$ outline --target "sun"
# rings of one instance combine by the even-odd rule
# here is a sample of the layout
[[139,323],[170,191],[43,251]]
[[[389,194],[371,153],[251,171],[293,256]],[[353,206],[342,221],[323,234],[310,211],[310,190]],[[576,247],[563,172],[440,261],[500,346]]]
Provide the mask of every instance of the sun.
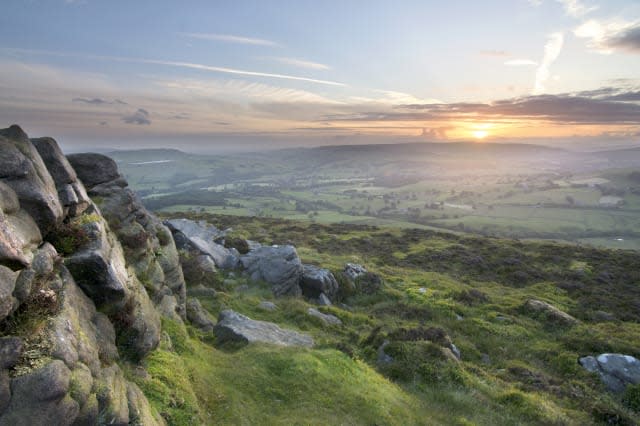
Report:
[[487,137],[489,133],[485,130],[476,130],[472,132],[473,137],[477,139],[477,140],[481,140]]

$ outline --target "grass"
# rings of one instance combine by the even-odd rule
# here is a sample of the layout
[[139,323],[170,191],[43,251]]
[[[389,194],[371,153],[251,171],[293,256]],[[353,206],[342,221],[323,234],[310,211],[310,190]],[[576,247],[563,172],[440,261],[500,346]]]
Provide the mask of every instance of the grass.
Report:
[[[268,285],[248,282],[245,277],[220,272],[217,281],[226,283],[214,298],[201,298],[202,305],[215,317],[221,310],[230,308],[255,319],[271,322],[312,335],[316,349],[288,349],[254,344],[233,352],[216,348],[211,336],[164,321],[174,349],[164,346],[146,361],[153,380],[139,383],[158,411],[173,424],[377,424],[544,425],[633,424],[640,421],[640,414],[634,412],[636,392],[623,397],[607,393],[597,376],[589,374],[576,363],[581,356],[613,351],[640,357],[637,283],[639,279],[636,253],[545,243],[479,238],[420,230],[378,228],[365,225],[326,225],[276,219],[191,214],[223,228],[234,227],[232,235],[268,243],[294,243],[303,261],[331,269],[337,276],[346,262],[361,263],[384,279],[382,290],[373,294],[343,294],[342,304],[319,308],[342,319],[342,326],[328,326],[305,313],[311,305],[299,298],[273,298]],[[542,316],[532,316],[521,308],[531,298],[543,300],[581,320],[574,326],[557,327]],[[459,348],[463,359],[454,362],[439,343],[426,340],[399,341],[397,336],[428,328],[440,329]],[[387,365],[378,363],[378,350],[384,339],[391,340],[387,351],[394,361]],[[278,309],[269,312],[257,308],[261,300],[273,301]]]

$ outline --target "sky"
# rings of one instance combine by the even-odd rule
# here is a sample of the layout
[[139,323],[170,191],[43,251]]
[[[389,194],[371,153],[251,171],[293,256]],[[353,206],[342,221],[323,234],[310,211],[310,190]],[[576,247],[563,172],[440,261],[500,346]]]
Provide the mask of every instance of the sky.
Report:
[[285,147],[405,141],[445,142],[462,140],[623,146],[640,144],[640,1],[636,0],[395,0],[252,1],[84,0],[3,0],[0,32],[0,125],[19,124],[32,136],[52,136],[70,150],[154,147],[164,147],[215,152],[258,150]]

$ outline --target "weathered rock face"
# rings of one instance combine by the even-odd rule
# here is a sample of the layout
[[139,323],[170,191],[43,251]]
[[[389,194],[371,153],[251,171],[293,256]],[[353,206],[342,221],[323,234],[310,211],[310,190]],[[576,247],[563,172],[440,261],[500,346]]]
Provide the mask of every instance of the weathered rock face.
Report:
[[41,233],[46,234],[57,226],[63,220],[63,210],[58,198],[57,191],[53,180],[40,156],[26,134],[19,127],[14,125],[7,129],[0,129],[0,180],[13,189],[17,195],[21,205],[37,223]]
[[164,301],[164,308],[168,307],[164,296],[171,296],[175,298],[175,314],[164,309],[160,310],[173,319],[185,319],[186,286],[175,243],[169,230],[153,215],[146,210],[136,195],[127,187],[127,183],[121,176],[114,161],[108,157],[98,154],[75,154],[68,157],[79,177],[87,187],[89,195],[94,197],[101,212],[123,247],[127,267],[132,267],[138,280],[144,284],[145,288],[154,304],[159,307]]
[[21,210],[17,195],[14,190],[0,180],[0,263],[16,269],[29,265],[33,257],[33,252],[37,246],[41,243],[42,239],[41,235],[36,223],[26,211]]
[[107,305],[112,311],[121,309],[124,305],[125,298],[127,294],[127,282],[129,278],[127,273],[123,254],[119,245],[107,232],[106,224],[101,221],[96,221],[82,226],[89,237],[87,243],[65,261],[67,267],[83,290],[94,302],[99,307]]
[[312,337],[290,330],[286,330],[281,328],[275,324],[262,321],[256,321],[231,310],[226,310],[221,312],[214,330],[217,340],[219,344],[232,343],[246,344],[255,342],[268,343],[283,346],[293,346],[312,347],[314,343]]
[[308,298],[312,299],[319,300],[323,294],[330,300],[335,300],[339,290],[339,286],[337,281],[334,276],[329,270],[312,265],[303,265],[303,273],[300,285],[303,295]]
[[299,296],[303,293],[299,285],[303,275],[303,267],[296,251],[295,247],[288,245],[283,246],[262,246],[251,251],[247,254],[241,257],[241,261],[242,265],[251,279],[255,281],[264,281],[271,284],[274,296]]
[[627,385],[640,383],[640,360],[628,355],[616,354],[609,354],[605,353],[596,357],[590,356],[580,358],[579,363],[588,371],[599,374],[603,382],[609,390],[616,392],[620,392],[624,391]]
[[[99,210],[86,195],[83,185],[53,139],[45,138],[30,140],[18,126],[0,130],[0,321],[20,310],[20,317],[13,317],[15,321],[34,310],[47,317],[42,326],[26,331],[10,322],[3,324],[5,337],[0,338],[0,424],[25,425],[135,424],[162,425],[165,421],[155,417],[144,394],[134,384],[127,382],[117,362],[124,354],[135,363],[158,345],[160,333],[160,318],[137,274],[140,262],[126,261],[122,247]],[[131,225],[152,226],[158,252],[150,262],[164,281],[160,288],[165,299],[175,299],[181,288],[184,301],[184,284],[176,250],[170,233],[155,217],[143,215],[133,207]],[[76,222],[89,237],[72,250],[64,262],[53,246],[42,242],[42,236],[55,236],[63,219],[80,214],[85,211],[93,213]],[[81,164],[89,174],[89,181],[108,189],[110,182],[122,191],[126,185],[111,165],[103,166],[87,161]],[[100,305],[102,312],[97,311],[96,304]]]
[[83,184],[79,182],[75,172],[62,152],[57,143],[53,138],[45,137],[44,138],[30,139],[43,160],[55,183],[58,193],[59,200],[62,206],[65,210],[65,215],[76,216],[85,211],[90,206],[90,201]]
[[573,317],[550,304],[539,300],[530,299],[525,302],[522,309],[527,313],[546,322],[566,326],[570,326],[576,324],[578,321]]

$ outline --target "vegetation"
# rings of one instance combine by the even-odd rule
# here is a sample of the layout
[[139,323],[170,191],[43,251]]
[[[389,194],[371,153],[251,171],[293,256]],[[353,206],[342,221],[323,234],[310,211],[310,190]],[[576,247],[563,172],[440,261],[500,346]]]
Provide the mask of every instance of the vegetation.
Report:
[[[338,278],[345,262],[361,263],[382,280],[379,285],[343,290],[341,303],[318,309],[341,318],[342,326],[328,325],[306,313],[310,304],[299,298],[274,299],[269,289],[232,273],[218,273],[214,284],[219,290],[215,297],[199,297],[203,306],[214,316],[228,307],[248,316],[311,334],[316,342],[315,349],[288,349],[254,344],[241,349],[219,348],[208,334],[164,320],[169,337],[146,361],[150,378],[135,378],[159,413],[172,424],[461,424],[511,425],[516,424],[637,424],[640,420],[637,405],[637,389],[631,386],[623,396],[609,393],[596,375],[587,372],[576,362],[580,356],[611,352],[640,356],[638,314],[638,256],[635,252],[613,251],[548,243],[479,238],[424,230],[409,230],[347,225],[327,225],[272,219],[192,214],[192,219],[204,219],[222,228],[233,227],[233,238],[248,238],[265,243],[293,243],[304,262],[330,268]],[[528,299],[542,300],[578,318],[577,324],[559,326],[541,316],[533,316],[521,308]],[[258,307],[263,300],[271,300],[279,307],[271,312]],[[462,357],[455,358],[454,345]]]

